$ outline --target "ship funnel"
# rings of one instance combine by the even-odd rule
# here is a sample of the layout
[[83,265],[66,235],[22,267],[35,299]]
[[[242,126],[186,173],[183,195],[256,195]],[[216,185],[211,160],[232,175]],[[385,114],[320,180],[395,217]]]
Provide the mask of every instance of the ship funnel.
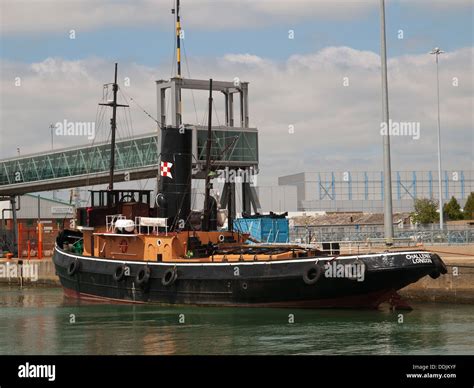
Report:
[[189,223],[189,217],[191,210],[191,191],[192,169],[192,130],[183,127],[179,128],[173,127],[162,127],[161,133],[160,176],[156,201],[159,217],[168,218],[168,226],[170,230],[184,230],[188,229]]

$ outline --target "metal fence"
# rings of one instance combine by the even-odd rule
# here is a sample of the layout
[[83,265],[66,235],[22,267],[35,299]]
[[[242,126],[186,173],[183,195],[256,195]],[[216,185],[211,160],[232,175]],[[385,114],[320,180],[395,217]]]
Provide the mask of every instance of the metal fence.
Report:
[[[37,225],[19,227],[17,235],[18,241],[17,239],[18,246],[16,250],[19,258],[32,258],[51,257],[53,253],[55,243],[55,239],[59,231],[59,224],[44,224],[42,231],[42,238],[40,243]],[[0,258],[6,257],[7,253],[13,253],[15,250],[15,245],[13,241],[13,235],[12,231],[5,228],[0,228]]]
[[[290,231],[290,242],[300,243],[335,242],[333,241],[348,242],[368,242],[383,241],[384,233],[382,228],[375,228],[358,230],[343,228],[330,228],[318,226],[294,226]],[[410,244],[415,243],[434,244],[438,243],[451,244],[465,244],[474,243],[474,228],[458,227],[454,227],[442,230],[438,228],[394,229],[394,236],[395,242]]]

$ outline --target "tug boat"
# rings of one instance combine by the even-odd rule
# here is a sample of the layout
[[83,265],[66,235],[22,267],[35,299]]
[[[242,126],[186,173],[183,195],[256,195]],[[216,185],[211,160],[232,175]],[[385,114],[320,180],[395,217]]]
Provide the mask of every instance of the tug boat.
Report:
[[[148,207],[149,192],[137,191],[94,191],[93,196],[112,199],[108,207],[94,205],[86,210],[88,225],[79,231],[64,231],[58,236],[53,259],[55,267],[66,296],[77,298],[121,302],[206,305],[213,306],[291,307],[296,308],[376,308],[385,301],[400,308],[398,290],[428,275],[435,278],[446,272],[446,267],[438,255],[423,251],[407,251],[354,255],[328,255],[314,248],[295,245],[248,244],[248,234],[220,230],[198,231],[188,228],[167,230],[169,218],[149,216],[156,209]],[[74,253],[69,247],[83,241],[83,254]],[[171,202],[176,194],[169,191],[162,194]],[[113,214],[105,214],[114,209]]]
[[[209,114],[206,150],[204,209],[199,214],[191,210],[191,194],[193,147],[193,131],[185,125],[167,126],[159,122],[160,166],[157,195],[153,198],[150,190],[114,190],[114,173],[116,108],[126,106],[117,103],[117,65],[115,65],[114,100],[103,104],[113,108],[111,127],[110,177],[108,189],[91,191],[90,206],[77,209],[77,230],[64,230],[57,236],[53,262],[66,296],[83,299],[116,302],[178,304],[206,306],[232,306],[318,308],[376,308],[385,301],[396,307],[408,307],[397,294],[398,290],[428,275],[435,279],[448,271],[438,255],[424,251],[387,251],[378,253],[351,255],[321,251],[316,246],[297,244],[265,244],[252,242],[250,235],[233,228],[233,212],[228,212],[227,228],[223,228],[222,213],[218,207],[216,198],[211,195],[212,182],[216,169],[211,160],[212,150],[212,79],[209,86]],[[177,51],[180,46],[179,0],[175,9],[177,30]],[[178,51],[178,79],[181,79]]]
[[[219,228],[217,202],[206,189],[205,207],[199,218],[200,225],[192,222],[191,199],[191,129],[163,127],[161,131],[161,175],[159,181],[159,192],[152,207],[152,192],[144,190],[105,190],[91,191],[91,207],[77,209],[78,230],[64,230],[58,235],[53,259],[57,274],[67,296],[84,299],[139,303],[184,304],[206,306],[236,306],[314,308],[377,308],[382,302],[389,302],[395,307],[407,307],[397,295],[398,290],[428,275],[434,279],[447,272],[445,265],[438,255],[424,251],[391,251],[360,255],[328,254],[312,246],[297,244],[256,244],[249,241],[250,235],[232,229],[230,219],[228,229]],[[207,186],[212,174],[207,173]]]

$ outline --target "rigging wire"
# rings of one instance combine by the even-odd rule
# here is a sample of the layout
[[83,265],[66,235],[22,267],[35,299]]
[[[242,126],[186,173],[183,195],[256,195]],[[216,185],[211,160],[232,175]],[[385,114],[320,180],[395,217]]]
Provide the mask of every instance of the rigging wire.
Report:
[[[156,119],[150,114],[134,99],[121,89],[119,89],[121,93],[123,98],[129,103],[132,102],[148,117],[152,120],[160,127],[162,127],[161,126],[157,119]],[[139,189],[143,189],[148,185],[149,181],[150,178],[147,178],[145,182],[146,183],[142,183],[142,180],[138,180],[137,182]],[[131,138],[134,132],[132,118],[131,115],[131,109],[126,109],[126,111],[128,111],[130,127],[132,133]]]
[[[106,110],[105,106],[98,105],[96,112],[96,121],[95,119],[96,128],[95,135],[91,143],[91,148],[95,145],[99,137],[99,133],[101,133],[101,130],[104,123]],[[93,158],[92,160],[93,154],[91,153],[86,156],[88,156],[87,161],[85,157],[84,159],[86,172],[87,174],[86,187],[93,188],[90,184],[91,175],[96,176],[98,175],[98,173],[92,174],[90,170],[92,167]],[[107,101],[110,93],[109,84],[104,84],[102,90],[102,101]],[[91,195],[89,191],[89,195],[86,203],[88,203]]]
[[212,104],[214,109],[215,115],[218,125],[219,126],[220,126],[220,122],[218,114],[216,107],[215,101],[213,98]]
[[[183,41],[182,45],[183,49],[183,54],[188,75],[188,78],[191,79],[191,78],[188,61],[184,40]],[[194,93],[194,89],[190,89],[192,98],[193,104],[196,120],[196,124],[198,124],[198,116],[195,99]]]
[[125,100],[133,102],[142,112],[157,124],[161,128],[162,126],[160,122],[147,111],[132,97],[122,91],[122,94],[125,99]]

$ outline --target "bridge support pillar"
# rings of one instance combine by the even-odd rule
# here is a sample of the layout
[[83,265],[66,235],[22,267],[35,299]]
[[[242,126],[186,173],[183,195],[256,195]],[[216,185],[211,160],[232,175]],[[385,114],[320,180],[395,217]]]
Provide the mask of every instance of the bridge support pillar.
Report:
[[250,187],[250,183],[244,181],[243,180],[241,184],[242,196],[242,216],[244,213],[250,216],[251,212]]
[[228,222],[228,227],[229,231],[233,230],[233,220],[235,219],[236,215],[235,186],[235,182],[226,182],[224,185],[221,198],[221,208],[227,208],[228,212],[227,218]]
[[10,196],[11,209],[12,213],[12,235],[13,251],[14,257],[18,257],[18,228],[17,215],[16,200],[16,196]]
[[249,215],[251,214],[253,208],[254,213],[258,213],[261,211],[261,207],[257,192],[254,185],[251,184],[251,177],[252,169],[245,169],[243,175],[243,179],[241,184],[242,196],[242,213]]

